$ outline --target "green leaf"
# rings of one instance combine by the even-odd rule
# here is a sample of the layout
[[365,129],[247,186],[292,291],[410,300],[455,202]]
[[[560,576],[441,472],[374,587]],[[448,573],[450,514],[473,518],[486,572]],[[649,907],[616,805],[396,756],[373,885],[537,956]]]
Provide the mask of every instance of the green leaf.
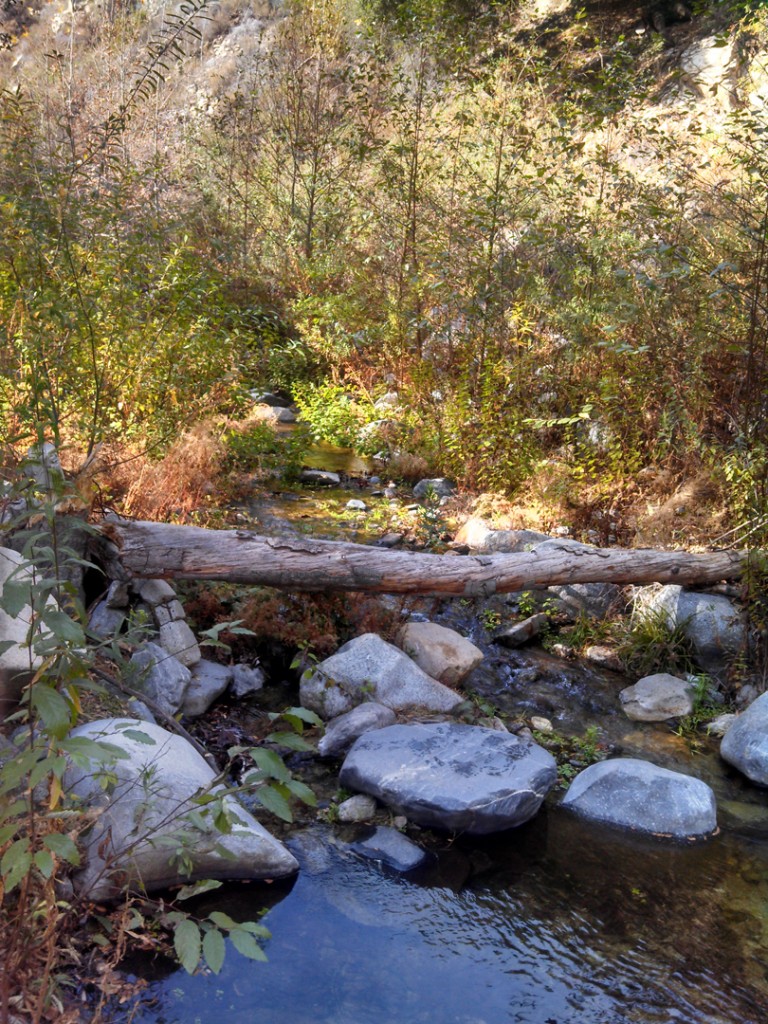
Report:
[[243,955],[251,959],[265,962],[267,958],[264,952],[249,932],[242,928],[238,928],[230,931],[230,939],[237,950]]
[[61,858],[75,866],[80,865],[80,855],[75,843],[70,837],[61,833],[52,833],[43,837],[43,844]]
[[268,777],[285,782],[291,777],[290,772],[279,755],[272,751],[262,748],[252,748],[250,751],[251,756],[258,767]]
[[227,930],[239,927],[239,923],[233,920],[230,916],[223,912],[219,911],[213,911],[208,915],[208,919],[214,923],[219,928],[223,928]]
[[129,728],[127,729],[121,730],[121,734],[139,743],[147,745],[155,745],[156,741],[147,734],[146,733],[136,729]]
[[209,879],[203,879],[191,885],[184,886],[179,892],[176,897],[177,900],[182,901],[193,897],[205,892],[217,889],[222,886],[222,882],[217,880]]
[[267,737],[268,741],[292,750],[301,752],[314,750],[313,746],[294,732],[282,732],[271,734]]
[[282,713],[281,717],[287,718],[292,717],[297,718],[305,723],[313,726],[322,727],[324,723],[320,717],[314,712],[309,709],[301,707],[291,707]]
[[41,618],[46,627],[54,634],[57,640],[66,644],[83,645],[85,638],[82,626],[76,622],[65,612],[53,607],[46,606],[41,613]]
[[288,802],[282,794],[271,785],[264,785],[255,795],[257,800],[268,810],[284,821],[291,823],[293,818]]
[[11,891],[30,870],[32,863],[32,857],[29,847],[29,842],[28,838],[22,838],[13,843],[5,853],[0,862],[0,873],[4,880],[6,892]]
[[316,796],[312,789],[298,779],[291,779],[285,784],[293,795],[306,804],[313,807],[317,805],[317,801]]
[[14,836],[18,829],[19,823],[15,822],[10,824],[0,827],[0,846],[3,846]]
[[32,705],[40,716],[47,731],[60,738],[64,737],[72,723],[72,708],[70,703],[52,687],[43,683],[39,683],[32,687],[31,700]]
[[199,927],[192,920],[184,919],[176,926],[174,934],[174,947],[180,963],[185,970],[190,974],[194,973],[200,961],[202,942]]
[[33,585],[31,580],[5,580],[0,597],[0,607],[13,619],[18,618],[23,609],[30,604],[32,597],[32,591]]
[[34,855],[33,860],[35,865],[45,879],[49,879],[53,873],[54,867],[53,859],[49,851],[45,850],[38,850]]
[[225,941],[220,931],[214,927],[205,932],[202,945],[203,955],[207,965],[214,974],[219,974],[223,965],[225,954]]
[[239,924],[241,929],[261,938],[267,939],[271,938],[271,932],[265,927],[253,921],[246,921]]

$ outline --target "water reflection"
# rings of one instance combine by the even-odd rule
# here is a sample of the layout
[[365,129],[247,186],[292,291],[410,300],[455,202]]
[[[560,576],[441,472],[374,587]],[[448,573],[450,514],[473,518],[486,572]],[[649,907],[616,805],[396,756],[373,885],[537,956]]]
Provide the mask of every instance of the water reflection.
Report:
[[[528,827],[467,845],[446,842],[430,874],[418,881],[404,879],[316,838],[300,853],[305,865],[292,890],[268,912],[265,921],[271,930],[267,964],[250,964],[230,948],[222,975],[187,977],[180,971],[151,983],[156,1006],[142,1009],[133,1020],[142,1024],[209,1024],[263,1021],[272,1024],[455,1024],[670,1024],[763,1024],[768,1014],[767,952],[768,866],[764,850],[740,848],[728,837],[693,848],[660,846],[590,829],[558,809]],[[454,878],[460,862],[471,876],[459,892],[443,884],[445,859]],[[249,889],[240,889],[234,897],[241,917],[258,910],[247,905]]]

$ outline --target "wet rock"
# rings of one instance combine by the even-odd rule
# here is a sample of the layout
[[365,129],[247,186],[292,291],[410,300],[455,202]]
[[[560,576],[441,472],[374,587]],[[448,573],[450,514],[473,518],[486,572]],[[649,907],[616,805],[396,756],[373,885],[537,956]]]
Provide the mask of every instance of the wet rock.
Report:
[[242,664],[236,664],[232,669],[231,694],[239,699],[260,691],[264,686],[266,678],[262,670],[257,667],[252,667]]
[[534,743],[510,734],[473,726],[450,723],[430,723],[393,726],[367,734],[356,741],[345,761],[339,778],[343,786],[373,795],[380,801],[418,824],[482,834],[503,830],[524,823],[537,812],[545,796],[556,780],[556,765],[551,755]]
[[190,667],[201,660],[201,652],[194,635],[186,621],[180,620],[172,620],[161,625],[159,629],[159,644],[165,651],[178,659],[183,665]]
[[493,641],[509,648],[516,648],[532,641],[546,628],[549,620],[547,615],[542,612],[531,616],[520,622],[497,631],[493,634]]
[[[105,767],[95,760],[83,767],[70,766],[65,773],[64,788],[91,809],[101,811],[82,843],[86,865],[74,878],[78,893],[94,900],[117,898],[126,887],[149,892],[202,878],[227,879],[259,879],[287,877],[299,869],[296,859],[229,795],[221,798],[233,830],[224,834],[212,824],[219,807],[218,801],[203,807],[193,801],[199,794],[215,790],[213,770],[186,740],[149,723],[131,719],[106,719],[79,726],[70,737],[111,744],[122,754]],[[174,866],[173,849],[183,850],[188,867]],[[105,772],[111,777],[106,789],[101,784]]]
[[706,727],[706,731],[708,735],[722,738],[734,723],[739,716],[733,713],[724,713],[711,720]]
[[448,685],[456,685],[480,664],[484,657],[483,652],[468,640],[452,629],[430,622],[409,622],[399,631],[396,641],[398,646],[430,677]]
[[156,644],[149,642],[131,656],[130,664],[133,668],[130,681],[132,688],[149,697],[168,715],[173,716],[181,710],[185,694],[191,679],[190,670]]
[[635,615],[640,616],[661,616],[671,628],[681,627],[693,646],[697,662],[705,671],[715,674],[722,671],[742,649],[746,636],[742,613],[730,599],[720,595],[687,591],[676,585],[667,585],[659,588],[642,588],[635,597]]
[[226,691],[232,680],[232,668],[212,661],[200,660],[191,668],[191,678],[183,698],[181,709],[184,715],[191,717],[197,717],[205,713],[216,700]]
[[375,702],[367,702],[358,705],[346,713],[330,721],[323,736],[318,743],[318,753],[324,757],[339,757],[346,753],[357,738],[367,732],[394,724],[397,716],[391,709]]
[[449,711],[463,701],[461,696],[428,676],[404,653],[375,634],[368,633],[349,641],[333,655],[302,675],[300,690],[301,703],[327,720],[345,713],[357,704],[371,699],[396,711],[417,707],[440,712]]
[[115,580],[111,583],[108,590],[106,598],[106,604],[109,609],[128,609],[130,602],[129,583]]
[[419,500],[425,498],[431,490],[440,498],[453,496],[456,492],[456,484],[446,478],[436,478],[428,479],[426,478],[419,481],[413,488],[413,496]]
[[584,655],[585,659],[602,668],[617,672],[623,671],[623,666],[620,658],[616,651],[603,645],[591,645],[584,650]]
[[625,713],[631,720],[648,722],[661,721],[692,714],[694,703],[691,684],[687,681],[666,673],[659,673],[643,678],[633,685],[622,690],[619,696]]
[[342,823],[355,823],[368,821],[376,815],[377,803],[373,798],[362,794],[358,794],[345,800],[337,806],[337,820]]
[[126,614],[124,610],[110,607],[105,599],[97,603],[91,611],[88,618],[88,630],[91,635],[100,639],[107,639],[117,636],[121,630],[126,618]]
[[314,486],[340,487],[341,483],[341,478],[339,474],[334,472],[322,470],[306,469],[301,471],[299,479],[302,483]]
[[721,757],[735,767],[752,781],[763,786],[768,786],[768,693],[764,693],[745,709],[724,735],[720,748]]
[[365,857],[383,863],[394,870],[404,873],[419,867],[427,860],[428,855],[423,849],[396,830],[385,826],[380,826],[368,837],[350,844],[350,849]]
[[701,781],[636,758],[619,758],[591,765],[575,778],[562,804],[583,817],[615,826],[664,837],[679,838],[703,837],[713,834],[717,829],[715,796],[710,787]]

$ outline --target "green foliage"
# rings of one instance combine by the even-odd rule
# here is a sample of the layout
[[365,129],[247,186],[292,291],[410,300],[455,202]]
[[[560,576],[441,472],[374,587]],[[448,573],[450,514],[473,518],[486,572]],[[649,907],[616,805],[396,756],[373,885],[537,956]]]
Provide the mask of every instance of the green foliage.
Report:
[[655,612],[644,611],[632,617],[625,635],[620,637],[617,652],[627,672],[639,678],[663,671],[678,675],[685,675],[694,671],[695,660],[692,644],[686,635],[685,622],[672,626],[663,610]]
[[280,474],[283,479],[290,481],[298,478],[311,442],[309,430],[303,424],[285,433],[276,432],[268,423],[258,423],[244,430],[236,429],[228,430],[223,437],[227,455],[227,464],[229,468],[268,475]]
[[371,403],[351,394],[339,385],[325,383],[297,385],[293,395],[302,417],[308,424],[314,438],[341,447],[360,449],[362,442],[361,430],[366,424],[374,421],[378,417]]

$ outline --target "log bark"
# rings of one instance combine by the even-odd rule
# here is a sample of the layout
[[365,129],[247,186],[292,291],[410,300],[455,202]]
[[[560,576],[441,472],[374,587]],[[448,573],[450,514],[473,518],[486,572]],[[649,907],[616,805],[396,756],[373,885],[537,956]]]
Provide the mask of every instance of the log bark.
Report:
[[740,577],[746,565],[746,553],[733,551],[703,553],[634,549],[599,549],[551,540],[531,551],[507,554],[464,556],[397,551],[355,544],[297,538],[267,537],[243,530],[226,531],[159,523],[123,520],[111,517],[100,530],[115,558],[108,570],[118,578],[132,577],[211,580],[260,585],[295,591],[323,591],[330,590],[475,597],[545,586],[594,582],[647,584],[652,582],[703,585]]

